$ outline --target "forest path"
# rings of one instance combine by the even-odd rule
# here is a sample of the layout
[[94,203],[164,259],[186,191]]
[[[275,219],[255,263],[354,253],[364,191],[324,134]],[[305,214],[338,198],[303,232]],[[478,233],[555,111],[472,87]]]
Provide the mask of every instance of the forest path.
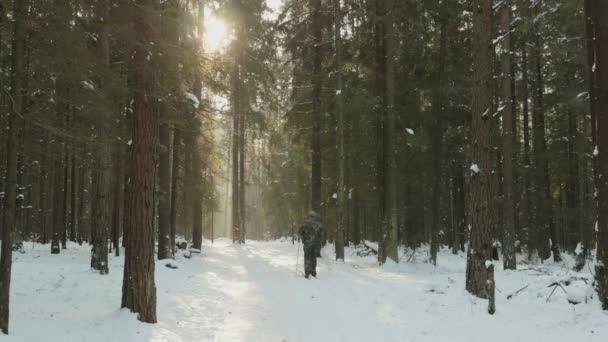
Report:
[[[608,333],[608,314],[602,313],[596,299],[587,304],[569,305],[565,293],[558,289],[547,303],[551,282],[573,276],[564,264],[546,264],[537,268],[522,265],[519,271],[505,271],[497,264],[497,312],[493,317],[486,313],[487,301],[471,297],[464,289],[464,255],[453,255],[442,249],[437,268],[424,261],[426,252],[421,251],[411,261],[378,267],[374,256],[359,257],[355,248],[347,248],[345,263],[335,261],[332,245],[326,246],[319,261],[318,279],[303,279],[303,256],[300,245],[285,241],[260,242],[249,241],[243,246],[222,238],[213,244],[206,240],[201,253],[186,259],[180,252],[174,262],[179,269],[166,268],[167,261],[156,261],[157,308],[158,324],[141,324],[130,311],[119,309],[123,271],[123,257],[110,256],[110,274],[102,276],[89,269],[90,247],[70,243],[59,255],[49,255],[49,245],[26,245],[25,254],[15,253],[11,299],[11,336],[0,335],[0,341],[90,342],[139,341],[153,342],[236,341],[255,342],[414,341],[418,342],[453,341],[487,342],[489,335],[494,342],[531,341],[604,341]],[[505,297],[527,285],[526,289],[510,300]],[[579,273],[583,277],[592,277],[587,273]]]

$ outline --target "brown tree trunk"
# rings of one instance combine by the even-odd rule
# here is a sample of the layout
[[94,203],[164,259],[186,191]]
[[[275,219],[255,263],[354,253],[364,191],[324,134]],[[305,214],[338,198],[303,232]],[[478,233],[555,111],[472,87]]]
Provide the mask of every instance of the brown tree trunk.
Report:
[[134,109],[133,118],[133,138],[130,167],[129,216],[129,236],[125,252],[125,261],[123,281],[122,302],[121,306],[129,308],[132,312],[136,312],[140,321],[156,324],[156,290],[154,276],[154,244],[154,217],[157,150],[159,122],[159,108],[155,97],[157,85],[157,74],[156,56],[148,60],[148,56],[154,55],[152,42],[158,40],[157,24],[155,9],[157,4],[157,0],[137,0],[133,10],[136,37],[133,74]]
[[0,261],[0,328],[4,334],[8,334],[9,322],[9,309],[11,276],[12,260],[12,235],[15,225],[17,178],[17,158],[18,128],[21,120],[19,118],[22,114],[22,109],[24,105],[25,84],[27,76],[25,72],[25,42],[28,13],[29,0],[14,0],[14,39],[11,59],[12,63],[11,74],[11,89],[12,105],[10,109],[8,118],[6,176],[5,187],[4,208],[2,237]]
[[242,40],[241,27],[244,14],[241,2],[237,0],[234,5],[235,7],[237,22],[237,40],[235,41],[234,64],[231,77],[231,96],[233,117],[232,138],[232,234],[233,242],[240,241],[241,233],[241,201],[239,197],[241,194],[240,188],[241,180],[240,167],[242,157],[240,153],[241,139],[242,139],[241,130],[242,121],[241,118],[243,108],[242,104],[242,93],[243,81],[241,76],[242,60],[242,46],[244,42]]
[[465,206],[464,183],[463,167],[460,160],[454,160],[452,164],[453,193],[452,198],[452,205],[454,212],[453,228],[454,232],[454,244],[452,248],[453,254],[457,254],[459,250],[463,252],[465,251],[464,245],[466,240],[465,236],[466,216]]
[[[63,205],[62,203],[63,211],[63,219],[64,223],[62,231],[62,249],[67,249],[68,231],[68,225],[67,221],[68,215],[68,198],[69,190],[68,186],[69,172],[70,167],[69,158],[68,144],[66,141],[63,146],[63,154],[64,158],[63,167],[63,199],[62,197]],[[69,123],[69,114],[66,114],[66,128]]]
[[[193,118],[194,130],[192,152],[192,174],[194,178],[194,196],[192,199],[192,234],[193,248],[202,249],[202,240],[203,236],[202,225],[202,203],[204,194],[203,189],[203,180],[202,175],[203,169],[200,133],[200,121],[196,114],[196,109],[193,113]],[[198,17],[197,19],[198,25],[197,29],[201,40],[204,33],[204,0],[198,1]],[[199,74],[197,75],[193,89],[194,94],[200,99],[202,95],[202,81]]]
[[[62,233],[65,231],[65,223],[63,194],[65,190],[63,187],[63,171],[62,158],[63,150],[57,136],[55,136],[55,144],[54,153],[55,151],[53,166],[53,179],[54,177],[53,187],[52,218],[53,216],[52,225],[52,231],[51,254],[60,254],[60,245]],[[58,104],[57,109],[58,119],[62,120],[62,106]]]
[[341,21],[342,19],[340,5],[340,0],[333,0],[334,14],[334,32],[336,81],[337,79],[336,90],[336,106],[338,126],[338,161],[337,208],[337,219],[335,243],[336,259],[344,261],[344,248],[345,212],[346,196],[344,180],[345,176],[344,124],[343,101],[342,67],[342,60],[341,51],[342,47],[341,30]]
[[470,209],[471,219],[470,245],[467,253],[466,290],[472,294],[482,298],[487,298],[486,284],[487,278],[486,260],[492,260],[492,251],[490,231],[489,189],[491,178],[491,163],[490,139],[492,119],[493,78],[492,65],[492,3],[488,0],[473,0],[473,79],[472,108],[473,112],[472,121],[472,158],[470,187],[471,201]]
[[[160,108],[160,117],[161,121],[160,132],[159,163],[158,220],[158,247],[157,256],[159,260],[168,259],[173,257],[173,248],[170,243],[175,239],[171,237],[171,194],[172,190],[171,185],[171,142],[169,122],[170,118],[169,105],[166,103],[161,103]],[[179,18],[178,16],[179,10],[177,1],[170,1],[163,6],[162,33],[163,44],[170,44],[179,40],[177,27]],[[173,90],[174,86],[168,83],[169,73],[174,72],[173,63],[169,54],[162,57],[165,65],[166,72],[161,72],[161,82],[164,88]]]
[[[167,122],[162,122],[160,129],[159,164],[158,171],[159,175],[158,224],[158,252],[157,256],[159,260],[168,259],[172,257],[172,250],[170,245],[171,241],[170,233],[171,229],[170,224],[170,211],[171,205],[170,201],[171,195],[171,183],[170,146],[170,130]],[[161,107],[161,121],[167,121],[168,112],[167,111],[167,106],[163,104]]]
[[511,16],[510,12],[511,0],[505,0],[502,4],[500,12],[500,24],[501,30],[500,35],[502,39],[501,60],[501,88],[502,92],[501,97],[502,119],[502,155],[503,161],[502,165],[503,169],[503,223],[504,230],[503,243],[503,259],[504,269],[516,269],[515,240],[515,218],[513,194],[513,123],[512,119],[513,115],[511,79],[511,37],[510,28]]
[[608,2],[601,0],[591,0],[586,4],[587,14],[592,20],[593,54],[594,58],[591,67],[592,108],[597,126],[595,129],[598,152],[595,156],[597,168],[596,177],[598,188],[598,231],[596,277],[598,295],[604,310],[608,310],[608,177],[604,176],[608,174],[608,44]]
[[175,239],[176,233],[177,211],[178,208],[177,203],[177,193],[179,176],[180,162],[181,140],[181,131],[175,127],[173,130],[173,143],[171,183],[171,196],[170,203],[171,207],[170,218],[170,231],[171,243],[172,255],[175,255],[176,242]]
[[[115,158],[114,165],[114,181],[113,179],[114,187],[113,194],[112,225],[112,243],[114,247],[115,256],[120,256],[120,234],[121,212],[121,208],[122,200],[121,202],[122,188],[122,175],[123,175],[121,166],[122,162],[121,158]],[[119,152],[115,151],[117,157],[120,156]]]
[[529,260],[534,247],[532,241],[532,202],[532,194],[530,190],[530,168],[531,164],[530,153],[530,134],[529,111],[529,94],[528,59],[527,55],[528,49],[526,37],[524,37],[521,49],[522,53],[522,111],[523,141],[523,164],[524,162],[522,200],[523,204],[522,217],[522,225],[525,230],[525,235],[524,239],[528,253]]
[[431,261],[433,265],[437,265],[437,255],[439,248],[440,212],[441,188],[441,159],[443,156],[443,124],[442,115],[445,110],[445,68],[447,44],[447,35],[448,17],[449,13],[446,7],[449,2],[445,1],[440,10],[440,39],[438,61],[438,68],[436,76],[436,86],[437,88],[433,104],[434,122],[432,142],[433,160],[432,183],[431,215],[432,219],[431,226],[431,241],[430,245]]
[[[111,152],[109,143],[100,143],[97,147],[97,164],[94,172],[96,172],[96,183],[94,189],[94,195],[96,199],[96,209],[94,218],[95,236],[91,262],[91,267],[103,274],[108,274],[108,248],[109,234],[112,225],[111,214],[112,202],[111,169]],[[102,65],[109,66],[110,58],[109,33],[109,16],[111,5],[110,0],[101,0],[96,3],[96,14],[98,21],[98,26],[97,52]],[[112,113],[105,113],[105,115],[100,115],[97,124],[99,135],[103,137],[110,136],[111,132],[110,120],[106,117]],[[105,85],[100,80],[98,86],[101,90]]]
[[[550,191],[550,185],[549,170],[546,155],[545,122],[544,103],[544,86],[542,70],[543,45],[542,44],[538,21],[533,19],[533,33],[532,35],[534,47],[534,107],[533,114],[534,148],[535,162],[534,166],[536,207],[535,212],[535,227],[539,230],[536,238],[538,245],[537,251],[542,259],[546,259],[550,257],[552,251],[554,260],[557,262],[561,260],[560,254],[552,212],[552,201]],[[538,1],[534,9],[535,17],[539,14],[542,1]]]
[[73,143],[72,145],[71,152],[72,157],[71,160],[71,175],[70,208],[70,241],[76,242],[77,214],[77,192],[78,176],[76,170],[76,151]]
[[309,0],[312,12],[312,34],[313,38],[312,59],[312,122],[311,145],[311,206],[312,210],[319,212],[321,208],[322,195],[321,191],[322,185],[322,150],[321,139],[322,117],[321,109],[322,101],[322,39],[322,4],[321,0]]
[[232,238],[233,242],[237,242],[240,236],[239,195],[239,142],[240,138],[239,133],[240,131],[239,126],[240,122],[239,117],[238,92],[239,94],[238,87],[239,82],[238,67],[235,67],[232,78],[232,103],[233,115],[232,138],[232,208],[231,206],[232,214]]

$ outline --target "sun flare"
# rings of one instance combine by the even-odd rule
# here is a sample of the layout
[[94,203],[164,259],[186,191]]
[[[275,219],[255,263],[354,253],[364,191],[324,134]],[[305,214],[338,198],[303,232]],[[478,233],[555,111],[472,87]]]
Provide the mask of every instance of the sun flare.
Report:
[[205,21],[205,25],[204,48],[206,51],[213,52],[220,50],[225,43],[227,39],[226,34],[226,27],[224,23],[216,17],[212,16],[208,16]]

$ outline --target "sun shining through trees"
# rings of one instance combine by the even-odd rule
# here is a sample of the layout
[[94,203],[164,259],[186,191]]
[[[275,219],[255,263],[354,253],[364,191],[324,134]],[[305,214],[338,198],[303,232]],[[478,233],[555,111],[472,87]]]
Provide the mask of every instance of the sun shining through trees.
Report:
[[205,20],[205,26],[204,47],[205,51],[212,52],[217,52],[223,48],[227,43],[228,39],[226,26],[223,21],[218,18],[212,14],[207,14]]

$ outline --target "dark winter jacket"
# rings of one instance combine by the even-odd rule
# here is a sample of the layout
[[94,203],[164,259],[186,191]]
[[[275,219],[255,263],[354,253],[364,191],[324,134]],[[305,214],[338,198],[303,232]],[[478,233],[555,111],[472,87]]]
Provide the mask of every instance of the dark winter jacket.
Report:
[[305,247],[314,246],[320,246],[321,242],[321,223],[315,220],[308,220],[300,227],[299,234]]

